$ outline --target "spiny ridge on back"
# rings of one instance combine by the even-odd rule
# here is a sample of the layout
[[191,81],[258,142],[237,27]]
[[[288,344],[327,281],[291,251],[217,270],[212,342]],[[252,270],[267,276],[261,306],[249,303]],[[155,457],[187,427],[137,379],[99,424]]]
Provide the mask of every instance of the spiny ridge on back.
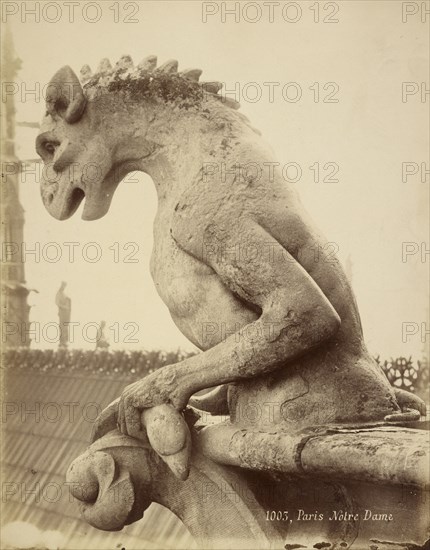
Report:
[[137,82],[146,78],[149,76],[155,78],[161,75],[179,77],[190,83],[197,83],[201,89],[211,96],[220,100],[226,105],[237,110],[241,106],[237,101],[218,94],[224,85],[220,82],[200,82],[199,79],[202,73],[201,69],[188,69],[178,72],[178,61],[173,59],[169,60],[157,67],[157,58],[154,54],[146,57],[135,67],[131,56],[127,55],[123,55],[113,68],[108,58],[102,59],[98,65],[97,72],[93,74],[89,65],[84,65],[81,70],[80,75],[80,79],[83,85],[103,87],[108,88],[113,82],[131,80]]

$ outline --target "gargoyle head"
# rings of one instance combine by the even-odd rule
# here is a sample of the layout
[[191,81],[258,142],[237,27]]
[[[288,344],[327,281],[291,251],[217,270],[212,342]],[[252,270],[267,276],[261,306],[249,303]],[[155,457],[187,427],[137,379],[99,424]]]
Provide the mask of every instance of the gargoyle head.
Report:
[[120,181],[131,168],[125,170],[122,166],[124,159],[117,156],[118,141],[115,137],[115,125],[119,123],[115,116],[109,116],[109,106],[107,100],[89,96],[71,67],[65,66],[54,75],[47,88],[46,97],[46,113],[36,140],[36,149],[45,164],[41,181],[41,193],[44,205],[50,214],[58,220],[63,220],[71,217],[85,197],[82,219],[93,220],[101,217],[108,211],[115,189]]
[[[47,88],[46,99],[46,113],[35,147],[45,163],[41,185],[42,199],[47,210],[57,219],[62,220],[71,217],[85,197],[82,218],[88,220],[98,219],[107,213],[117,185],[126,174],[133,170],[147,171],[149,158],[166,145],[163,141],[163,136],[170,136],[172,131],[172,117],[164,117],[159,113],[175,112],[189,115],[200,114],[206,120],[204,105],[214,100],[218,105],[220,100],[227,106],[236,109],[240,106],[236,101],[218,94],[223,84],[219,82],[199,82],[201,69],[188,69],[178,73],[178,62],[172,59],[157,67],[157,57],[152,55],[145,58],[135,68],[130,56],[122,56],[113,69],[108,59],[102,60],[94,76],[87,64],[81,69],[81,78],[84,88],[70,66],[63,67],[52,78]],[[151,123],[158,118],[158,123]]]

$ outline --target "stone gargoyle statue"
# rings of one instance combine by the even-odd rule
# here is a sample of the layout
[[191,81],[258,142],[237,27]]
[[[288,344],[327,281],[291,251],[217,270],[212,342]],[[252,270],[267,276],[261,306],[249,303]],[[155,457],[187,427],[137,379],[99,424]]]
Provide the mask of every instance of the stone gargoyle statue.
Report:
[[[178,329],[203,352],[165,367],[126,387],[119,399],[101,413],[89,454],[72,466],[69,475],[73,479],[85,469],[92,480],[104,475],[103,488],[114,482],[114,466],[107,466],[129,442],[128,454],[150,453],[153,470],[169,471],[176,495],[189,476],[195,451],[220,464],[239,464],[233,448],[221,448],[220,430],[280,435],[285,438],[326,426],[386,426],[391,422],[417,419],[426,407],[417,397],[393,388],[366,348],[355,298],[343,269],[301,203],[294,186],[285,181],[269,147],[232,100],[219,94],[222,86],[220,82],[199,82],[200,69],[178,71],[178,63],[172,59],[157,68],[156,56],[148,56],[135,68],[130,56],[123,56],[113,69],[105,59],[94,76],[87,65],[81,70],[82,84],[69,66],[61,68],[52,78],[46,97],[46,113],[35,145],[46,166],[40,192],[47,211],[59,221],[71,217],[83,200],[83,220],[96,220],[107,213],[117,186],[127,173],[138,170],[150,175],[158,193],[158,209],[155,220],[151,272],[157,291],[168,308]],[[229,414],[229,422],[202,429],[204,443],[199,444],[196,427],[183,416],[189,402],[195,408],[217,414]],[[117,529],[141,516],[130,502],[123,515],[103,513],[88,520],[99,527]],[[270,470],[276,460],[255,449],[255,460],[248,459],[248,468]],[[134,474],[121,478],[129,492]],[[203,397],[191,396],[207,388],[215,388]],[[86,499],[93,504],[97,491]],[[112,450],[109,459],[103,448]]]

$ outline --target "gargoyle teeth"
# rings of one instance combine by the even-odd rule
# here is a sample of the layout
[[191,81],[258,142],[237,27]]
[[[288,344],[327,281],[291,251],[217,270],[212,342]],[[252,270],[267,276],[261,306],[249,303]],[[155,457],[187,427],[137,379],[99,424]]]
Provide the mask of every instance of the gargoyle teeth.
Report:
[[117,63],[116,62],[115,69],[129,69],[134,67],[134,65],[132,59],[130,55],[123,55]]
[[109,59],[108,58],[104,58],[100,61],[97,72],[100,73],[106,73],[111,71],[112,70],[112,66]]
[[88,64],[85,64],[81,69],[80,74],[80,78],[82,83],[84,84],[89,81],[92,77],[93,76],[92,73],[91,69]]
[[156,69],[157,63],[157,56],[153,55],[152,55],[145,57],[138,65],[139,69],[148,71],[152,71]]
[[178,72],[178,61],[173,59],[169,60],[163,64],[158,68],[158,71],[167,74],[174,74]]
[[217,94],[219,90],[221,90],[223,86],[223,83],[215,81],[210,81],[212,82],[202,82],[201,85],[203,89],[207,91],[212,93]]
[[185,79],[193,81],[198,82],[200,77],[202,73],[202,70],[198,69],[187,69],[180,72],[179,75]]

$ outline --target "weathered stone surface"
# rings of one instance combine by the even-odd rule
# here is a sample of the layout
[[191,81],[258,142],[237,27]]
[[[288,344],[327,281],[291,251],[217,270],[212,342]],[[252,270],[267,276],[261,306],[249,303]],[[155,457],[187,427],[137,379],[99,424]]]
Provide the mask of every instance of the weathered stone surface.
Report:
[[199,443],[202,451],[214,461],[244,468],[299,475],[307,474],[324,479],[352,480],[385,484],[407,485],[426,488],[430,488],[429,453],[430,444],[428,431],[396,427],[377,426],[361,427],[325,427],[291,435],[283,432],[264,433],[247,429],[239,429],[232,424],[227,422],[213,426],[208,426],[199,432]]
[[100,61],[97,72],[99,73],[103,73],[108,72],[112,70],[112,67],[109,59],[107,58],[105,58]]
[[[269,438],[275,434],[252,433],[253,440],[243,445],[227,440],[225,426],[194,430],[193,451],[188,479],[181,482],[146,442],[125,436],[114,430],[95,441],[83,455],[74,461],[67,474],[67,481],[80,504],[83,515],[90,524],[105,530],[115,530],[140,518],[151,502],[156,502],[168,508],[181,519],[198,542],[200,548],[274,549],[300,544],[303,548],[358,549],[368,548],[374,539],[403,541],[410,544],[425,540],[427,527],[425,517],[429,494],[413,486],[429,479],[415,467],[406,475],[408,462],[427,448],[428,437],[413,430],[401,430],[405,442],[397,444],[403,451],[388,456],[392,477],[384,469],[374,451],[378,442],[391,438],[391,445],[396,446],[394,435],[396,428],[336,429],[304,434],[300,440],[298,435]],[[212,436],[208,454],[212,454],[215,441],[221,454],[215,457],[232,465],[217,464],[208,458],[205,438],[210,430],[219,430]],[[351,474],[345,472],[348,451],[356,453],[352,459],[360,463]],[[239,439],[245,438],[247,434],[235,429]],[[377,491],[371,490],[376,480],[380,484]],[[248,468],[263,468],[268,472],[257,472]],[[331,466],[337,467],[343,463],[343,469],[334,471]],[[234,427],[230,427],[230,433],[234,440]],[[194,421],[190,412],[188,422]],[[412,441],[414,448],[407,450]]]
[[113,431],[93,443],[83,455],[75,460],[69,468],[67,478],[74,496],[79,500],[82,513],[91,525],[104,530],[116,530],[142,517],[150,502],[156,502],[168,508],[180,518],[198,542],[201,548],[227,548],[233,539],[237,548],[256,549],[271,548],[273,544],[282,547],[282,539],[274,525],[266,521],[264,510],[249,490],[244,500],[242,493],[246,486],[239,473],[215,464],[195,450],[188,479],[184,482],[177,479],[148,444]]
[[198,69],[187,69],[185,70],[180,72],[180,76],[184,76],[183,77],[197,82],[202,74],[202,70]]
[[167,74],[174,74],[178,72],[178,61],[173,59],[167,61],[163,64],[157,69],[158,71],[163,72]]
[[[100,437],[117,424],[121,432],[149,444],[173,473],[175,492],[179,492],[190,469],[190,433],[182,413],[192,395],[200,390],[228,384],[227,404],[234,431],[245,434],[240,456],[258,469],[273,460],[275,469],[295,467],[294,441],[302,441],[300,431],[330,424],[359,424],[411,418],[411,409],[422,409],[421,402],[398,403],[393,389],[365,347],[358,310],[351,287],[338,260],[330,252],[330,246],[306,213],[293,187],[284,180],[271,151],[245,117],[228,107],[229,103],[215,93],[220,86],[211,82],[208,94],[195,71],[181,76],[173,59],[156,70],[154,57],[133,70],[131,59],[124,55],[114,70],[93,75],[83,89],[72,70],[64,66],[51,81],[61,92],[61,99],[48,93],[47,110],[36,145],[44,162],[53,164],[57,180],[42,179],[41,188],[45,208],[58,220],[69,218],[84,199],[83,219],[96,220],[107,213],[117,185],[127,173],[138,169],[152,176],[158,194],[159,206],[154,225],[154,248],[150,268],[157,290],[181,332],[203,352],[160,370],[127,387],[118,402],[103,413],[95,434]],[[206,431],[205,452],[229,463],[237,454],[237,434],[232,449],[219,448],[217,431]],[[104,455],[92,454],[81,468],[94,478],[97,463]],[[271,455],[264,447],[252,448],[262,442],[276,441]],[[336,434],[335,441],[325,439],[328,454],[343,435]],[[122,488],[131,502],[129,478],[123,477]],[[133,451],[129,444],[118,460],[121,465]],[[97,166],[97,176],[84,169],[90,163]],[[312,457],[307,457],[308,467],[318,469]],[[261,431],[261,437],[249,436]]]
[[[137,411],[166,403],[181,411],[192,394],[201,389],[231,382],[228,401],[232,421],[241,426],[258,426],[262,431],[278,430],[292,432],[311,426],[331,423],[376,421],[400,412],[393,389],[366,350],[354,296],[339,262],[327,252],[326,242],[307,215],[293,189],[289,187],[275,168],[273,174],[244,172],[244,166],[251,162],[262,167],[274,160],[260,136],[253,131],[244,118],[211,97],[197,94],[202,85],[177,75],[177,62],[173,59],[152,72],[139,69],[124,80],[120,71],[111,73],[109,85],[95,77],[77,93],[88,101],[79,121],[69,123],[52,103],[38,138],[38,149],[45,161],[53,160],[60,174],[57,182],[42,181],[42,193],[47,209],[59,220],[70,216],[85,196],[83,218],[94,219],[106,214],[120,178],[135,168],[151,174],[159,194],[159,209],[155,223],[155,241],[151,269],[155,284],[179,329],[205,353],[157,372],[126,390],[119,404],[121,427],[127,434],[127,417],[136,420]],[[99,178],[86,179],[83,166],[90,161],[99,165]],[[55,80],[71,79],[73,72],[68,67],[55,75]],[[128,56],[123,56],[118,65],[122,70],[132,64]],[[68,167],[72,162],[79,164],[71,180]],[[46,153],[47,141],[54,145],[54,154]],[[256,410],[257,422],[249,417]],[[144,65],[152,67],[153,57]]]
[[215,93],[215,94],[219,92],[222,88],[223,87],[223,83],[214,81],[210,82],[202,82],[201,84],[203,89],[209,92]]
[[86,83],[87,82],[91,79],[93,75],[90,66],[87,64],[85,64],[81,69],[80,74],[80,78],[82,83]]
[[138,68],[139,68],[145,71],[151,71],[155,69],[157,65],[157,58],[155,55],[151,55],[146,57],[138,64]]

